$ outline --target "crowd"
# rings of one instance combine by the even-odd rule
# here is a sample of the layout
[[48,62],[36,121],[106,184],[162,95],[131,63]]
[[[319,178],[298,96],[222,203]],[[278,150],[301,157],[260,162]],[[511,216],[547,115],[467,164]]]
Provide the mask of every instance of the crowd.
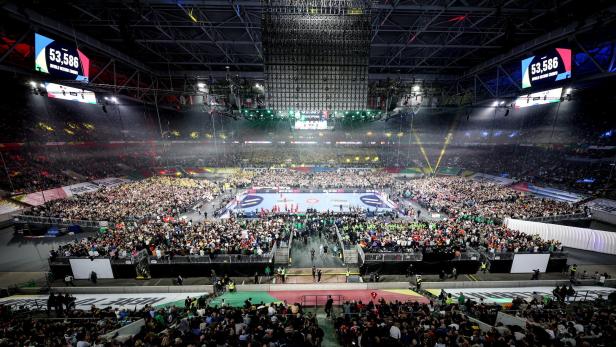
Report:
[[260,171],[253,179],[252,185],[258,187],[280,187],[303,188],[317,188],[322,189],[345,188],[381,189],[390,187],[393,182],[393,176],[379,171],[357,171],[343,170],[342,172],[330,171],[311,173],[290,169],[268,169]]
[[494,220],[500,220],[509,217],[521,219],[568,214],[583,212],[583,208],[575,206],[569,203],[523,195],[519,192],[492,182],[475,180],[459,177],[433,177],[424,179],[410,180],[398,184],[398,191],[405,195],[409,196],[423,206],[432,211],[447,213],[450,217],[477,216]]
[[485,248],[489,253],[512,252],[527,252],[532,253],[562,251],[562,245],[556,240],[544,240],[536,236],[509,229],[501,225],[474,222],[474,220],[455,219],[430,222],[403,220],[385,220],[349,214],[345,216],[339,216],[336,222],[344,243],[351,245],[359,244],[365,252],[419,252],[424,254],[441,253],[449,254],[454,257],[467,250],[468,246],[474,249]]
[[528,329],[531,329],[544,340],[567,346],[606,346],[611,345],[616,337],[616,306],[613,298],[614,294],[610,295],[610,300],[599,295],[594,301],[581,301],[569,302],[568,300],[575,295],[575,289],[563,285],[562,288],[556,287],[552,296],[542,295],[535,292],[530,300],[524,300],[520,298],[513,299],[511,309],[505,313],[522,319]]
[[[72,309],[65,314],[62,319],[45,317],[43,311],[30,311],[25,315],[16,315],[5,307],[0,307],[0,346],[71,346],[75,347],[136,346],[277,346],[318,347],[323,342],[324,331],[318,326],[316,318],[313,314],[304,312],[300,304],[293,305],[252,303],[251,299],[247,299],[243,307],[237,308],[225,306],[217,307],[208,306],[205,297],[195,298],[187,297],[183,307],[172,306],[164,308],[157,308],[147,305],[142,308],[131,311],[108,308],[98,308],[93,305],[89,311]],[[111,332],[131,321],[142,320],[144,325],[134,334],[125,335]]]
[[8,306],[0,306],[0,346],[70,346],[87,347],[104,335],[136,320],[135,313],[125,309],[99,308],[92,305],[89,311],[75,308],[73,298],[61,295],[56,296],[51,294],[47,311],[15,310]]
[[[499,305],[473,301],[461,294],[455,299],[449,294],[443,294],[439,299],[428,304],[420,304],[416,302],[387,302],[381,299],[377,303],[347,302],[343,305],[342,312],[335,322],[336,331],[341,345],[345,347],[354,346],[364,347],[379,346],[427,346],[431,347],[470,346],[496,347],[501,346],[611,346],[616,336],[616,317],[614,304],[609,304],[603,299],[593,302],[563,304],[547,299],[533,299],[528,302],[521,299],[514,300],[513,311],[506,312],[528,319],[527,325],[507,325],[502,322],[496,323],[497,314],[504,309]],[[478,324],[477,319],[485,324]]]
[[196,223],[184,220],[165,223],[154,222],[128,225],[122,228],[117,228],[86,238],[63,245],[52,251],[51,257],[64,256],[108,256],[118,259],[130,258],[143,249],[147,250],[149,255],[157,258],[194,255],[209,256],[224,254],[262,255],[270,252],[275,243],[288,240],[292,226],[282,218],[272,218],[265,220],[244,221],[228,220],[206,220]]
[[187,178],[163,177],[154,177],[140,181],[128,183],[112,187],[104,188],[98,191],[75,196],[65,199],[51,201],[33,208],[28,214],[39,216],[78,220],[89,220],[108,221],[114,223],[120,223],[128,218],[136,220],[146,219],[159,221],[168,216],[177,218],[179,214],[199,201],[212,201],[219,193],[219,189],[215,184],[205,180],[198,180]]

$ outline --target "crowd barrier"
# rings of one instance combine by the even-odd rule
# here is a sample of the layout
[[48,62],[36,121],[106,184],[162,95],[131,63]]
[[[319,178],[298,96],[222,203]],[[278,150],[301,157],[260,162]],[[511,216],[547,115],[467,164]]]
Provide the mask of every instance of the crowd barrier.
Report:
[[407,253],[375,253],[365,252],[363,264],[360,269],[363,274],[369,274],[375,272],[382,274],[406,274],[411,265],[415,273],[434,274],[444,271],[449,274],[454,266],[459,274],[474,274],[479,270],[480,264],[479,253],[471,249],[468,253],[464,251],[458,258],[451,254],[443,254],[439,253],[425,254],[419,252]]
[[107,227],[109,223],[106,221],[80,220],[68,219],[51,217],[47,217],[24,215],[16,215],[13,219],[14,224],[29,225],[52,226],[63,227],[67,227],[77,225],[83,228],[97,229],[101,227]]
[[567,266],[568,253],[564,252],[529,253],[522,252],[518,253],[510,252],[487,252],[484,248],[481,253],[489,263],[489,271],[492,273],[510,273],[512,268],[514,258],[516,254],[551,254],[547,265],[546,272],[562,272]]
[[[209,277],[211,270],[233,276],[253,276],[255,272],[262,274],[267,266],[273,269],[276,244],[270,253],[258,255],[223,254],[208,256],[176,256],[172,258],[166,257],[157,258],[153,257],[148,257],[149,274],[154,278],[174,278],[180,275],[187,277]],[[137,262],[130,258],[111,259],[111,267],[114,278],[137,278]],[[88,259],[88,257],[57,257],[49,260],[50,270],[56,278],[63,278],[67,275],[73,275],[70,259]],[[99,257],[93,259],[109,259],[106,257]]]

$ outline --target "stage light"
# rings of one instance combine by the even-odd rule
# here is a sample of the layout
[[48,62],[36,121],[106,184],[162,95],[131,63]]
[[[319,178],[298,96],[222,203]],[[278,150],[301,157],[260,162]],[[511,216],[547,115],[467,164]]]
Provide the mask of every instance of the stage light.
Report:
[[198,88],[205,88],[205,83],[200,82],[197,84]]
[[566,90],[566,94],[571,94],[572,90],[572,88],[567,88]]
[[35,88],[37,87],[37,83],[33,81],[31,81],[29,82],[32,87]]
[[115,97],[111,97],[110,100],[114,103],[118,103],[118,99],[114,96]]
[[412,89],[414,92],[419,92],[421,89],[422,88],[418,85],[414,85]]
[[500,104],[502,107],[505,103],[505,101],[501,101]]
[[108,100],[107,101],[110,99],[106,96],[105,95],[104,100]]
[[492,104],[493,108],[494,107],[498,106],[499,102],[498,101],[494,101]]
[[41,87],[39,88],[46,88],[46,85],[43,83],[42,82],[39,86]]

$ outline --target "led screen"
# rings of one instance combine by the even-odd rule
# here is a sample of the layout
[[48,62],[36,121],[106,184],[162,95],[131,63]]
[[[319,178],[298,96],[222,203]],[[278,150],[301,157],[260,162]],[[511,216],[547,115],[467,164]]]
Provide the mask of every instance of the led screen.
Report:
[[327,129],[327,121],[325,120],[318,120],[310,121],[300,120],[296,120],[294,128],[298,130],[323,130]]
[[91,104],[96,104],[97,102],[96,97],[94,92],[85,90],[62,85],[53,83],[46,83],[45,86],[46,86],[47,96],[50,98],[54,98],[74,101]]
[[78,80],[87,82],[89,78],[89,59],[72,43],[61,42],[36,33],[35,36],[35,70],[44,73],[50,74],[60,78]]
[[572,66],[572,54],[571,49],[563,48],[556,48],[545,52],[529,57],[521,61],[522,84],[522,88],[539,87],[549,87],[559,81],[571,78]]
[[533,106],[559,102],[561,98],[562,94],[562,88],[557,88],[548,90],[530,94],[522,95],[516,99],[514,104],[515,108],[523,108]]

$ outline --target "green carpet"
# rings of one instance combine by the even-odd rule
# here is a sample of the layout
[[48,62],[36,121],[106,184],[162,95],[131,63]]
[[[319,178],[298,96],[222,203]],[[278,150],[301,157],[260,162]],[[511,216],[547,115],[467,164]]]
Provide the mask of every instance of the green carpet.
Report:
[[253,304],[258,304],[262,302],[266,304],[274,302],[279,302],[282,301],[270,295],[264,291],[255,291],[253,292],[239,292],[231,293],[227,292],[224,294],[212,300],[209,304],[209,306],[216,306],[220,307],[222,304],[223,298],[226,305],[233,307],[240,307],[244,306],[244,301],[250,298]]

